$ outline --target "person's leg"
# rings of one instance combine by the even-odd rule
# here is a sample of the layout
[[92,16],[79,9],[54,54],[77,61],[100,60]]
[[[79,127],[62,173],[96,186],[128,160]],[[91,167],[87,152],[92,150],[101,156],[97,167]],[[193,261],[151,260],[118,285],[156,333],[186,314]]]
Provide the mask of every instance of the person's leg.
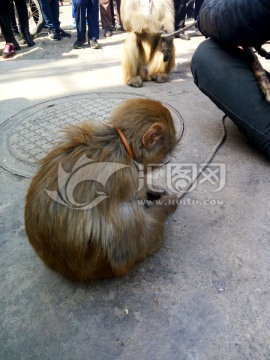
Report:
[[76,48],[82,47],[86,39],[86,11],[88,4],[88,0],[73,0],[74,8],[74,14],[76,23],[77,35],[77,40],[74,45],[75,49]]
[[87,21],[88,19],[88,39],[95,39],[95,40],[99,39],[99,0],[88,0]]
[[[51,8],[53,19],[53,21],[55,25],[56,32],[56,36],[62,38],[69,38],[71,37],[70,33],[65,32],[64,30],[60,28],[60,15],[59,0],[51,0]],[[58,38],[57,39],[58,41]]]
[[6,58],[14,56],[15,54],[14,36],[12,30],[10,18],[7,14],[0,14],[0,26],[5,39],[6,43],[5,47],[2,53],[3,58]]
[[27,43],[29,47],[36,45],[32,38],[29,31],[29,25],[28,12],[25,0],[15,0],[15,3],[17,11],[19,22],[20,33]]
[[60,28],[60,23],[59,18],[60,14],[59,5],[59,0],[51,0],[51,11],[52,13],[54,26],[56,30],[59,30]]
[[270,105],[266,100],[250,67],[250,60],[244,52],[237,48],[232,49],[223,47],[213,40],[209,39],[200,44],[193,55],[191,67],[195,83],[203,93],[207,95],[223,112],[229,116],[246,137],[251,144],[265,154],[270,158]]
[[[56,0],[43,0],[39,0],[40,5],[45,24],[48,30],[48,34],[51,39],[54,40],[61,40],[61,37],[59,33],[59,28],[60,24],[59,19],[59,2]],[[56,2],[57,1],[57,5],[56,7]],[[57,18],[58,15],[58,20]]]
[[71,31],[72,30],[76,29],[76,24],[74,12],[74,5],[73,0],[72,1],[72,14],[73,22],[70,26]]
[[44,21],[48,29],[53,30],[51,29],[56,29],[56,25],[54,22],[54,17],[52,13],[52,9],[51,4],[52,4],[52,0],[39,0]]
[[116,0],[116,27],[121,28],[119,29],[123,28],[121,17],[121,11],[120,13],[121,4],[121,0]]
[[[19,42],[21,45],[25,44],[25,40],[20,35],[18,27],[17,22],[15,15],[15,5],[12,0],[12,2],[8,3],[8,8],[7,13],[9,13],[12,31],[12,42],[15,47],[16,50],[19,50],[20,48]],[[5,13],[5,11],[3,11],[3,16]],[[15,39],[15,44],[14,42]]]
[[[187,11],[186,5],[187,1],[188,0],[174,0],[175,18],[175,30],[178,30],[184,27],[185,26],[185,22]],[[191,38],[186,34],[183,33],[178,35],[175,37],[179,37],[185,40],[189,40]]]
[[12,29],[14,34],[19,35],[19,31],[16,18],[15,15],[15,10],[14,6],[15,6],[14,2],[11,2],[10,11],[11,9],[10,16],[11,23]]
[[102,28],[104,30],[104,34],[105,36],[109,36],[112,35],[112,29],[113,27],[112,22],[111,9],[111,5],[110,0],[99,0],[100,8],[100,13]]
[[192,18],[193,20],[194,14],[194,0],[188,0],[187,5],[186,3],[187,18]]
[[114,29],[115,25],[115,19],[114,8],[114,4],[113,0],[109,0],[110,6],[110,10],[112,22],[112,26]]
[[197,20],[198,15],[202,4],[204,0],[195,0],[194,16],[194,19]]
[[185,22],[187,11],[186,6],[187,0],[174,0],[175,12],[175,30],[177,30],[184,27],[185,26]]

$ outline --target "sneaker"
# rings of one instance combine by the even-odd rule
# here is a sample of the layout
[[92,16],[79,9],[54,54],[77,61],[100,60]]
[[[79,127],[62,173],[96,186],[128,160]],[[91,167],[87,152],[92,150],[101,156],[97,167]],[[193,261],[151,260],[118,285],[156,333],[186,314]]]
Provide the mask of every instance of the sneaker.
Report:
[[73,48],[75,49],[79,49],[83,48],[84,44],[82,41],[78,40],[74,43]]
[[7,58],[11,57],[15,55],[15,48],[12,44],[8,44],[8,42],[5,46],[5,47],[2,53],[3,58]]
[[58,28],[60,29],[55,31],[61,36],[59,37],[67,38],[71,38],[71,34],[68,33],[63,30],[64,29]]
[[183,40],[190,40],[190,36],[189,35],[184,33],[182,33],[178,34],[177,38],[178,37]]
[[61,41],[61,37],[58,31],[54,29],[49,29],[48,31],[48,35],[50,39],[59,41],[60,39]]
[[113,34],[111,30],[109,29],[105,29],[104,32],[104,36],[107,37],[111,37]]
[[74,18],[74,22],[70,25],[70,30],[72,30],[76,29],[76,23]]
[[116,24],[114,29],[117,31],[124,31],[123,26],[120,24]]
[[[19,32],[14,32],[14,35],[17,42],[21,45],[25,45],[26,43],[25,39],[23,38]],[[15,49],[18,50],[19,50],[19,49]],[[16,48],[16,46],[14,47]]]
[[194,36],[203,36],[203,35],[198,29],[194,32]]
[[97,39],[93,38],[93,39],[88,40],[88,44],[92,47],[90,48],[96,49],[100,49],[102,48],[100,44],[98,43]]

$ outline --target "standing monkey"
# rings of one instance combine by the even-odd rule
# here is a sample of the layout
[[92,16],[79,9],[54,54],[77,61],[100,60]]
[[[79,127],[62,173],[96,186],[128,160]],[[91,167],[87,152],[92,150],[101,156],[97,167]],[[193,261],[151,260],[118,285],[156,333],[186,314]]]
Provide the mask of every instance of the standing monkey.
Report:
[[174,31],[174,6],[172,0],[122,0],[121,5],[121,16],[124,28],[128,32],[126,38],[122,63],[125,83],[131,86],[140,87],[143,85],[143,81],[148,81],[152,80],[162,83],[167,81],[169,72],[171,72],[175,64],[175,48],[173,42],[173,38],[166,38],[162,39],[160,35],[163,33],[170,33]]
[[147,184],[139,184],[139,166],[145,170],[148,164],[159,163],[175,147],[175,130],[170,111],[159,102],[148,99],[131,99],[124,102],[113,111],[108,124],[98,123],[84,123],[67,129],[67,139],[52,150],[41,162],[41,167],[32,181],[26,198],[25,215],[25,227],[30,242],[42,260],[52,269],[73,280],[84,281],[124,275],[132,269],[134,265],[157,251],[162,246],[165,219],[176,210],[176,196],[163,194],[159,201],[155,200],[146,206],[144,200],[149,199]]

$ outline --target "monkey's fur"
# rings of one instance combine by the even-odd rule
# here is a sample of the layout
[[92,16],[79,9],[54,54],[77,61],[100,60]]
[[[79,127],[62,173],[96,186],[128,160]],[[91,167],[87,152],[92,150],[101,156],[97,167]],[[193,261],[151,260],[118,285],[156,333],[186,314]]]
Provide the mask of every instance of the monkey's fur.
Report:
[[121,0],[121,18],[125,29],[128,33],[126,38],[123,55],[122,62],[125,83],[134,87],[139,87],[143,86],[143,81],[148,81],[152,80],[162,83],[167,81],[169,72],[171,72],[175,64],[175,48],[173,42],[173,38],[162,39],[160,35],[163,33],[170,33],[174,31],[174,8],[172,0]]
[[[162,195],[163,206],[154,201],[149,208],[139,204],[138,200],[147,198],[147,184],[138,192],[139,171],[137,162],[145,167],[150,163],[160,163],[166,155],[175,145],[175,130],[170,112],[159,102],[148,99],[130,99],[123,103],[113,111],[108,125],[100,123],[86,123],[68,128],[65,141],[54,148],[41,162],[41,167],[32,181],[26,198],[25,213],[25,226],[30,243],[47,266],[73,280],[84,281],[124,275],[131,270],[133,266],[158,250],[163,242],[164,221],[176,208],[175,195]],[[74,190],[74,197],[79,204],[90,203],[102,192],[109,196],[92,209],[80,210],[59,203],[48,195],[47,190],[61,191],[65,184],[58,184],[58,171],[60,163],[65,172],[71,173],[74,166],[84,155],[93,160],[94,165],[99,162],[108,162],[126,164],[127,166],[111,175],[104,186],[95,181],[79,181]],[[135,162],[130,158],[115,128],[120,128],[126,136],[135,157]]]

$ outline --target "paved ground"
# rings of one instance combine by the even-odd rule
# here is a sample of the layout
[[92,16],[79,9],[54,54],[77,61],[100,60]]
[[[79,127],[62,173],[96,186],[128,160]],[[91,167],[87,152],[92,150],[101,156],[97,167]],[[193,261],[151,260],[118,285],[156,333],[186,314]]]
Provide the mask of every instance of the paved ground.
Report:
[[[37,45],[30,49],[26,47],[11,60],[0,60],[0,132],[1,166],[10,170],[0,169],[0,245],[1,276],[0,291],[0,359],[83,360],[139,359],[212,360],[270,359],[270,322],[269,307],[270,285],[269,176],[269,161],[253,150],[243,141],[234,125],[227,119],[227,139],[216,155],[206,174],[217,171],[218,176],[215,182],[203,174],[193,191],[186,195],[174,216],[168,220],[165,244],[159,253],[143,262],[128,276],[123,279],[98,282],[87,285],[73,284],[45,268],[28,243],[23,224],[24,198],[31,179],[15,175],[23,165],[29,170],[29,160],[18,147],[20,126],[34,121],[36,115],[42,112],[44,121],[52,103],[55,107],[55,126],[62,127],[61,117],[73,119],[70,108],[62,109],[61,105],[73,102],[75,107],[83,103],[84,116],[91,118],[96,114],[97,97],[108,111],[108,97],[146,96],[162,100],[178,113],[185,126],[184,134],[173,155],[173,163],[198,166],[207,160],[221,136],[221,113],[194,85],[189,69],[192,54],[202,38],[194,38],[190,41],[175,40],[177,51],[177,65],[169,83],[162,85],[148,83],[141,89],[133,89],[122,84],[120,59],[125,33],[119,33],[108,39],[101,38],[102,50],[83,49],[74,51],[75,31],[71,31],[74,38],[55,43],[42,36],[36,40]],[[63,28],[68,29],[71,19],[71,7],[67,4],[60,10]],[[165,169],[159,173],[161,180]]]

